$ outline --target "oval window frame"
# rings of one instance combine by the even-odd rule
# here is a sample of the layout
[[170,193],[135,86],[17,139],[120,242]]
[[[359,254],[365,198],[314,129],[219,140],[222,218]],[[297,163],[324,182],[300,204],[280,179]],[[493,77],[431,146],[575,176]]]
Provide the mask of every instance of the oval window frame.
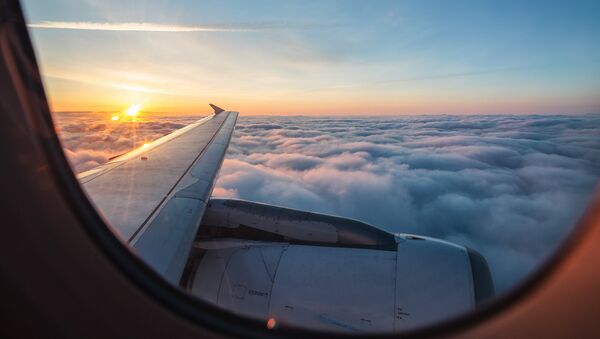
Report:
[[[34,137],[39,147],[37,156],[41,156],[45,159],[57,186],[61,188],[62,197],[92,241],[122,274],[149,298],[155,300],[171,312],[201,327],[224,335],[252,337],[357,337],[353,335],[317,332],[307,329],[282,329],[275,331],[268,330],[266,325],[261,322],[235,315],[189,295],[164,280],[131,252],[112,232],[106,222],[90,202],[67,160],[56,132],[44,89],[43,83],[20,4],[16,1],[0,0],[0,29],[9,36],[9,44],[2,47],[4,54],[0,56],[0,62],[9,66],[9,74],[0,73],[0,77],[10,77],[13,82],[25,87],[13,89],[23,107],[10,111],[8,115],[27,113],[25,121],[28,131],[34,131]],[[557,271],[600,219],[600,213],[593,211],[599,204],[598,194],[596,194],[581,220],[546,260],[539,265],[537,269],[511,289],[478,309],[445,321],[412,331],[368,336],[386,338],[401,335],[409,338],[450,335],[472,328],[500,313],[509,311],[515,305],[524,299]],[[10,136],[4,135],[0,138],[10,143]]]

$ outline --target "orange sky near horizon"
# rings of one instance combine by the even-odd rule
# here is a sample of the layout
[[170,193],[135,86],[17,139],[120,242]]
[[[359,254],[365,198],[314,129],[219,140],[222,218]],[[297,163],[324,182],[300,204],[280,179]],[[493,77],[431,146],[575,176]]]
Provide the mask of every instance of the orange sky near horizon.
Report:
[[[437,98],[438,102],[419,101],[420,98],[401,98],[394,101],[394,98],[370,101],[352,97],[336,99],[303,101],[301,97],[284,98],[240,99],[223,97],[173,98],[156,98],[149,96],[123,95],[115,96],[114,102],[95,100],[94,97],[107,97],[92,93],[77,95],[77,99],[50,95],[49,103],[53,112],[96,112],[117,113],[123,111],[132,105],[138,104],[142,106],[142,112],[150,114],[181,115],[206,115],[213,111],[207,104],[212,103],[225,109],[239,111],[241,115],[361,115],[395,115],[486,114],[564,114],[573,108],[573,102],[549,102],[543,106],[533,99],[523,98],[509,102],[500,102],[496,100],[484,98],[470,102],[461,101],[451,98]],[[599,102],[576,102],[582,112],[594,113],[599,111]]]
[[595,113],[600,111],[600,100],[585,91],[577,92],[569,96],[562,95],[549,98],[547,92],[514,90],[505,97],[499,96],[491,89],[482,88],[475,93],[463,91],[461,88],[448,86],[427,88],[427,82],[413,88],[407,87],[401,89],[361,86],[312,90],[290,89],[257,89],[248,94],[238,89],[233,89],[222,86],[214,89],[215,95],[206,94],[207,90],[197,95],[189,93],[160,93],[158,89],[152,88],[142,80],[130,83],[103,85],[95,85],[94,81],[103,84],[109,83],[100,77],[87,79],[86,82],[76,81],[67,81],[49,76],[45,76],[45,85],[51,110],[55,112],[120,112],[135,104],[141,105],[143,112],[155,114],[182,115],[205,115],[213,112],[207,104],[212,103],[225,109],[238,111],[243,115],[391,115],[450,114],[554,114],[570,113],[575,109],[581,113]]

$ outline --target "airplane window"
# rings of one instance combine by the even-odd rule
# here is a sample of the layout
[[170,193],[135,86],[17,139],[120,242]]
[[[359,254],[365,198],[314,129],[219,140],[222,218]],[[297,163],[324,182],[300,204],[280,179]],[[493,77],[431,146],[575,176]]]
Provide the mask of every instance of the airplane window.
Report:
[[239,316],[259,321],[271,330],[299,329],[347,334],[404,332],[424,328],[468,314],[501,299],[534,275],[568,237],[595,192],[600,174],[600,23],[597,19],[600,3],[581,0],[565,2],[391,1],[115,1],[23,0],[23,6],[59,137],[78,181],[116,236],[161,277],[193,297]]

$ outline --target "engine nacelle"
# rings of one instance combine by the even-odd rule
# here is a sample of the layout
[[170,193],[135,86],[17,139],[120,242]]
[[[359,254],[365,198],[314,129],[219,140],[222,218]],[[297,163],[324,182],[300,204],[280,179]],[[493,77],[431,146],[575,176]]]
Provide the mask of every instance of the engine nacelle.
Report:
[[493,295],[493,288],[487,263],[480,255],[464,247],[431,238],[401,234],[394,235],[357,221],[242,201],[214,200],[209,205],[181,285],[198,297],[235,313],[267,322],[269,326],[279,325],[327,331],[374,332],[398,332],[441,321],[468,311]]

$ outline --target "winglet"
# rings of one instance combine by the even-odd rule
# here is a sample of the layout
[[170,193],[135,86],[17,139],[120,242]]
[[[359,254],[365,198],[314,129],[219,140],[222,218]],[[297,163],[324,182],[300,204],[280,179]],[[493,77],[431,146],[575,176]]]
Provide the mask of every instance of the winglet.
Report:
[[214,111],[214,114],[217,114],[225,111],[225,110],[219,107],[212,104],[209,104]]

